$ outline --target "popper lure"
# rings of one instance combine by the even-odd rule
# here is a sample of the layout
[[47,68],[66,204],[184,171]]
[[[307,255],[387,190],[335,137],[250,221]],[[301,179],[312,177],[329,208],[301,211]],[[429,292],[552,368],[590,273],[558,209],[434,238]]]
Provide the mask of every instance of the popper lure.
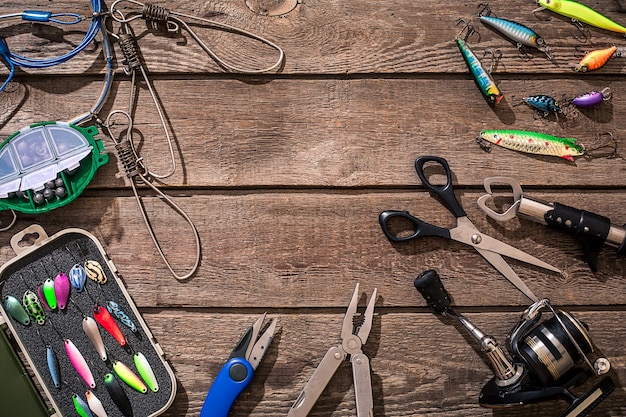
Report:
[[[460,36],[466,29],[467,31],[466,39],[474,30],[472,27],[466,24],[466,27],[456,36],[455,41],[457,46],[460,51],[467,66],[476,84],[489,106],[493,107],[500,102],[503,96],[489,72],[469,47],[464,39]],[[459,23],[464,21],[460,20]]]
[[621,54],[617,52],[617,47],[614,45],[608,48],[598,50],[594,50],[587,53],[585,55],[574,69],[575,71],[580,72],[586,72],[596,70],[600,68],[606,64],[611,57],[616,56],[621,56]]
[[[517,22],[508,19],[500,18],[487,14],[479,14],[479,18],[481,22],[499,32],[516,43],[516,47],[522,56],[526,55],[525,47],[535,48],[544,53],[552,61],[553,57],[551,50],[546,44],[543,38],[530,28]],[[490,10],[485,7],[486,12],[490,14]]]
[[547,9],[563,16],[571,18],[574,21],[582,22],[595,27],[623,34],[626,34],[626,28],[598,12],[580,3],[569,0],[538,0],[537,3],[540,7],[534,10],[537,11]]
[[577,140],[573,138],[562,138],[542,133],[518,130],[482,130],[477,137],[477,143],[485,150],[489,152],[491,148],[484,142],[489,142],[505,148],[521,152],[542,155],[557,156],[572,162],[574,156],[580,156],[585,153],[585,149],[582,145],[576,144]]

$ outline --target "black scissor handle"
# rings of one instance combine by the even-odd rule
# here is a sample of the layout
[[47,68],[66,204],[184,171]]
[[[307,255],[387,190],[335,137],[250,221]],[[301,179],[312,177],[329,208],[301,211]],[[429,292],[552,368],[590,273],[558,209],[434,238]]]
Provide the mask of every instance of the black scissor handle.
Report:
[[[416,171],[420,179],[426,188],[434,193],[454,215],[457,218],[466,216],[465,212],[454,195],[454,191],[452,187],[452,176],[451,171],[447,162],[444,158],[435,156],[421,156],[416,159],[415,164]],[[424,165],[429,162],[433,162],[438,164],[444,168],[446,176],[446,184],[442,186],[433,185],[429,181],[424,172]]]
[[[406,211],[390,210],[379,213],[379,222],[384,233],[389,240],[395,242],[402,242],[407,241],[424,236],[436,236],[450,239],[450,231],[447,229],[432,225],[421,220],[413,216]],[[389,230],[388,223],[392,218],[400,218],[408,220],[413,225],[413,233],[407,236],[399,236],[393,233]]]

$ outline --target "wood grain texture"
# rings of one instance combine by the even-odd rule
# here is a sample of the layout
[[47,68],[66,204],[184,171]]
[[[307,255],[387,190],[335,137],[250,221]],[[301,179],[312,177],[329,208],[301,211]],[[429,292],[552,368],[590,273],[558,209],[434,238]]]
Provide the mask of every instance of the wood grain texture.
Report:
[[[110,157],[81,197],[68,206],[40,216],[20,215],[15,227],[0,235],[0,263],[12,259],[10,235],[36,222],[51,235],[71,226],[87,230],[102,242],[177,375],[179,392],[165,416],[197,416],[212,382],[245,328],[264,312],[279,319],[280,329],[249,388],[237,399],[230,417],[285,415],[328,348],[339,343],[342,318],[356,282],[368,296],[376,286],[379,292],[373,329],[364,351],[371,359],[375,416],[557,416],[566,404],[560,401],[502,410],[480,408],[477,394],[493,374],[481,351],[462,328],[432,314],[411,283],[420,272],[437,268],[459,311],[505,346],[505,337],[530,302],[469,246],[433,237],[394,245],[382,234],[377,215],[387,209],[405,210],[426,221],[446,228],[455,226],[453,216],[422,187],[412,164],[419,155],[439,155],[449,160],[457,197],[479,230],[536,256],[566,272],[562,276],[510,260],[511,266],[535,293],[572,312],[588,324],[597,349],[611,360],[617,391],[591,415],[608,417],[626,415],[626,363],[624,341],[626,259],[611,248],[601,250],[598,273],[591,273],[582,258],[581,244],[575,239],[526,220],[491,221],[476,205],[485,177],[504,175],[518,179],[528,197],[561,203],[605,215],[618,226],[626,222],[626,160],[608,157],[607,131],[616,139],[618,153],[626,156],[624,57],[614,58],[601,70],[583,75],[572,71],[578,52],[624,44],[621,36],[591,28],[591,39],[581,46],[569,21],[545,10],[534,15],[535,2],[490,1],[495,14],[533,27],[554,50],[555,63],[534,50],[529,61],[520,60],[514,45],[477,21],[477,2],[434,1],[248,0],[204,1],[181,0],[157,3],[175,11],[205,17],[262,35],[284,48],[287,60],[274,75],[226,74],[186,33],[166,34],[148,30],[142,20],[131,22],[150,78],[162,104],[175,145],[176,173],[158,184],[191,216],[200,234],[202,249],[199,273],[182,284],[171,277],[150,239],[127,179],[120,175],[111,139],[100,133]],[[15,85],[0,94],[0,134],[3,138],[37,121],[68,120],[88,110],[100,91],[105,67],[100,49],[94,45],[64,65],[40,70],[18,70]],[[577,138],[593,155],[570,162],[556,158],[524,155],[498,147],[485,154],[474,141],[480,129],[521,129]],[[62,54],[79,41],[87,24],[69,27],[3,20],[0,32],[12,51],[39,58]],[[480,34],[467,41],[480,58],[488,49],[499,49],[503,55],[493,74],[506,98],[492,111],[482,99],[454,43],[457,18],[470,18]],[[146,211],[165,252],[177,271],[184,272],[193,262],[193,241],[186,223],[145,186],[139,186]],[[135,108],[133,138],[148,168],[160,172],[169,165],[162,129],[145,84],[141,80]],[[218,55],[250,67],[268,65],[276,55],[269,48],[224,31],[192,26]],[[548,94],[562,101],[609,86],[612,99],[593,109],[540,118],[520,100],[527,95]],[[311,416],[352,416],[356,414],[351,368],[345,361],[312,411]],[[129,109],[130,78],[121,71],[119,46],[114,47],[117,70],[111,93],[98,117],[104,120],[111,111]],[[2,13],[34,9],[88,13],[88,2],[35,0],[28,3],[0,0]],[[619,22],[626,22],[615,1],[601,0],[586,4]],[[112,130],[121,136],[125,128],[120,118]],[[108,22],[109,30],[117,32],[120,24]],[[5,225],[9,213],[1,212],[0,221]]]

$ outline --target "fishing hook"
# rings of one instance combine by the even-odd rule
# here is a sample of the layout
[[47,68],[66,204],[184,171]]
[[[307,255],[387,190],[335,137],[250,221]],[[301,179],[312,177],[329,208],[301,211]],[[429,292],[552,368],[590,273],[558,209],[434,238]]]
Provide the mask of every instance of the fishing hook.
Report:
[[502,53],[499,49],[495,50],[494,50],[490,48],[484,51],[483,56],[483,60],[488,56],[486,55],[491,55],[491,59],[490,66],[488,70],[489,73],[492,73],[496,68],[502,57]]
[[[469,21],[464,18],[459,18],[457,21],[456,26],[457,26],[462,23],[465,24],[457,34],[456,37],[465,40],[463,41],[467,41],[468,38],[474,34],[477,34],[479,37],[479,43],[480,41],[480,34]],[[465,36],[461,36],[464,32]]]
[[573,37],[577,40],[582,43],[586,43],[591,37],[591,33],[589,29],[584,26],[581,22],[576,19],[572,18],[571,22],[576,30],[577,29],[580,34],[582,34],[582,39],[577,33],[575,29],[573,32]]
[[479,17],[484,16],[490,16],[497,17],[493,12],[489,6],[489,3],[480,3],[477,7],[479,8],[478,15]]
[[[178,32],[181,27],[185,29],[189,34],[198,44],[216,63],[227,71],[252,74],[256,74],[268,72],[278,69],[283,64],[284,58],[284,53],[283,49],[273,42],[259,35],[254,34],[243,29],[197,16],[190,15],[170,10],[163,7],[148,3],[145,4],[135,0],[116,0],[111,6],[112,18],[120,23],[127,23],[140,18],[145,20],[151,29],[158,29],[160,23],[165,24],[167,32]],[[267,45],[278,52],[278,58],[273,64],[265,68],[257,69],[245,69],[233,64],[228,63],[215,54],[202,40],[184,19],[197,21],[218,29],[237,34],[253,39]],[[119,13],[118,4],[126,2],[142,8],[141,12],[131,12],[126,15],[128,17],[119,17],[124,15]]]

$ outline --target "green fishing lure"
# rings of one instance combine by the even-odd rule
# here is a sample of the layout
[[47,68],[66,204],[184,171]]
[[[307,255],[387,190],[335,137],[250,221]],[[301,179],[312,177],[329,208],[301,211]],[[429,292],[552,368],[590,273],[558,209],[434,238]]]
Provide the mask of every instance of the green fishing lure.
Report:
[[598,12],[580,3],[570,0],[538,0],[537,3],[540,7],[537,10],[547,9],[556,13],[595,27],[619,33],[626,34],[626,28]]
[[470,72],[476,84],[489,106],[493,107],[500,102],[503,96],[489,72],[484,67],[481,62],[472,51],[464,40],[457,36],[455,40],[456,44],[459,49]]
[[490,147],[484,143],[487,142],[492,143],[505,148],[521,152],[542,155],[557,156],[570,161],[574,160],[573,156],[580,156],[584,154],[585,150],[584,146],[577,144],[577,140],[573,138],[562,138],[546,134],[534,132],[518,130],[483,130],[478,134],[477,141],[484,150],[489,151]]

